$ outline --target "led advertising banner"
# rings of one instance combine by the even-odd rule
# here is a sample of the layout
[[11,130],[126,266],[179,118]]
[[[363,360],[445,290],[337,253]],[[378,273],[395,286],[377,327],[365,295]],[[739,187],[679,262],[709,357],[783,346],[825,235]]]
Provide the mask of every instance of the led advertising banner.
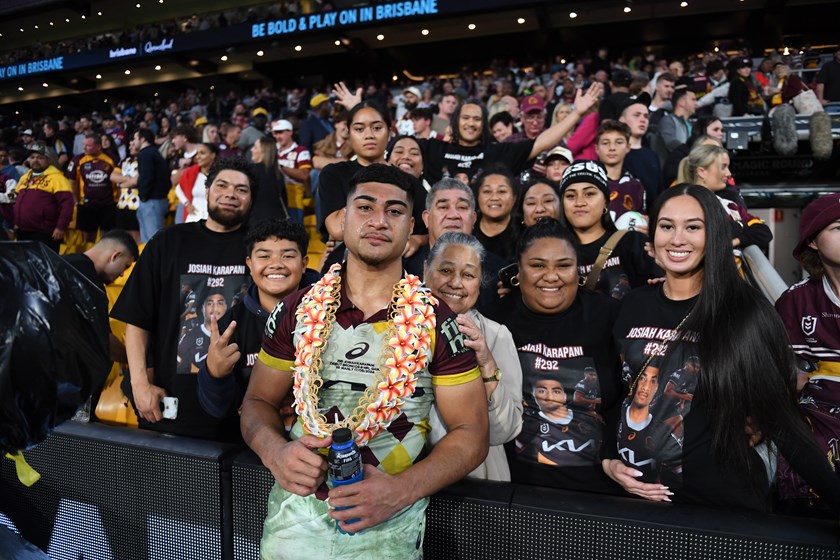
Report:
[[25,61],[0,66],[0,80],[19,79],[35,75],[76,69],[104,64],[118,60],[140,58],[177,52],[188,52],[211,48],[218,48],[285,37],[349,28],[370,26],[424,19],[432,17],[480,10],[486,12],[489,8],[520,7],[522,3],[513,0],[401,0],[372,6],[355,6],[339,10],[245,23],[222,28],[183,34],[138,44],[127,45],[37,60]]

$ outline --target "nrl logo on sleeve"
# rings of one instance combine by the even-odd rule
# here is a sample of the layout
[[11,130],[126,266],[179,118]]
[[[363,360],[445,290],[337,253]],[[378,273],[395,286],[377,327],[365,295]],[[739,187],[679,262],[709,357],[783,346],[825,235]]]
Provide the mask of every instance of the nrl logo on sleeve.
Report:
[[812,335],[815,331],[817,324],[817,317],[811,316],[804,316],[801,320],[801,326],[803,333],[807,336]]
[[272,340],[277,327],[277,323],[283,312],[284,308],[284,302],[280,301],[269,316],[266,322],[265,329],[265,336]]

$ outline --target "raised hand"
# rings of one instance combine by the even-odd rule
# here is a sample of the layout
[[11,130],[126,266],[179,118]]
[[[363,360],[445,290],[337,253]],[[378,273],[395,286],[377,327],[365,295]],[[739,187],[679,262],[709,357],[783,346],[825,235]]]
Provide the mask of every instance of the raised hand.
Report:
[[340,82],[334,85],[332,92],[336,99],[337,104],[344,106],[348,111],[350,110],[362,101],[362,87],[358,88],[354,94],[350,91],[344,82]]

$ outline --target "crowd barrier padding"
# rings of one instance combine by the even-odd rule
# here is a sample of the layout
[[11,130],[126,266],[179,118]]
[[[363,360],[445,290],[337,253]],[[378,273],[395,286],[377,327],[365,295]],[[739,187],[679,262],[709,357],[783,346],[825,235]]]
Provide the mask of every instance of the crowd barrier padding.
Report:
[[[257,560],[268,491],[274,480],[251,451],[234,445],[169,436],[153,432],[102,425],[67,422],[36,448],[23,452],[32,467],[41,474],[41,480],[29,489],[18,482],[12,461],[4,460],[0,469],[0,524],[9,521],[30,541],[49,552],[53,559],[226,559]],[[723,509],[649,502],[632,498],[605,496],[522,485],[464,480],[434,495],[428,511],[425,550],[427,560],[472,559],[606,559],[840,560],[840,527],[832,522]]]

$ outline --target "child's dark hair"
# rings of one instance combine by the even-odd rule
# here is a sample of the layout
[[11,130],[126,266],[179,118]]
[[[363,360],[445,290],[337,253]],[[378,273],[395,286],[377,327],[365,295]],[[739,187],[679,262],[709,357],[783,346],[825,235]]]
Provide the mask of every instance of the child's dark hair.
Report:
[[286,219],[274,218],[266,218],[256,223],[249,228],[245,238],[246,254],[250,256],[256,244],[271,238],[284,239],[294,242],[298,246],[302,257],[306,255],[308,247],[309,237],[303,225]]

